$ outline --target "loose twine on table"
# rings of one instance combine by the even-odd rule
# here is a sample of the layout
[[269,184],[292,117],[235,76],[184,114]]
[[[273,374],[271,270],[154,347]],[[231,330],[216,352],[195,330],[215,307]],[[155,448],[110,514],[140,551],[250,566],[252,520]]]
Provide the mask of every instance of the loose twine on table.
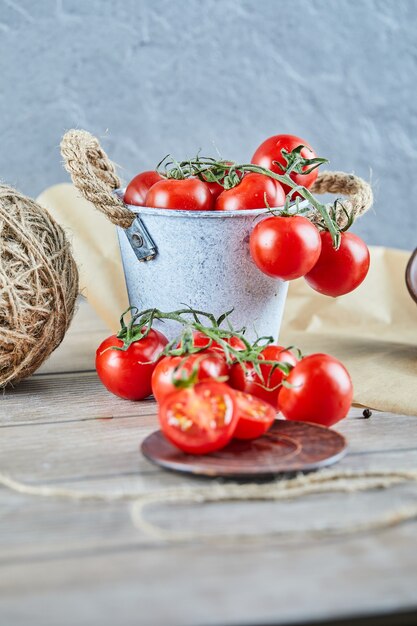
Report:
[[[65,167],[70,174],[74,184],[86,199],[90,201],[114,224],[123,228],[128,228],[135,218],[135,214],[126,207],[120,198],[113,193],[115,189],[120,188],[121,182],[117,175],[115,166],[101,147],[97,138],[85,130],[72,129],[65,134],[61,142],[61,150]],[[342,172],[323,171],[319,173],[318,177],[311,189],[313,193],[322,194],[327,193],[347,195],[349,199],[337,204],[336,211],[336,221],[340,226],[344,226],[347,219],[343,207],[355,219],[361,216],[372,206],[373,198],[371,186],[360,177]],[[312,212],[308,217],[314,222],[319,221],[320,217]]]
[[187,531],[179,532],[165,529],[146,520],[144,516],[145,509],[151,505],[161,503],[205,503],[235,501],[275,501],[292,500],[309,495],[328,493],[349,493],[388,488],[408,482],[417,482],[417,470],[376,470],[354,471],[347,470],[337,471],[326,470],[319,473],[299,475],[294,478],[277,480],[266,483],[224,483],[214,482],[207,486],[191,487],[187,486],[171,488],[149,493],[141,493],[135,490],[122,490],[110,492],[88,491],[79,491],[61,487],[42,485],[31,485],[16,480],[4,474],[0,474],[0,485],[25,495],[64,499],[78,502],[89,501],[115,502],[120,501],[132,501],[131,518],[134,526],[155,540],[179,543],[193,541],[218,542],[238,542],[244,540],[245,544],[263,542],[269,538],[282,539],[286,542],[290,539],[298,539],[303,536],[307,538],[320,538],[386,529],[417,518],[417,504],[399,508],[368,521],[355,522],[346,526],[317,525],[307,529],[293,530],[280,529],[267,531],[257,535],[238,532],[219,534]]

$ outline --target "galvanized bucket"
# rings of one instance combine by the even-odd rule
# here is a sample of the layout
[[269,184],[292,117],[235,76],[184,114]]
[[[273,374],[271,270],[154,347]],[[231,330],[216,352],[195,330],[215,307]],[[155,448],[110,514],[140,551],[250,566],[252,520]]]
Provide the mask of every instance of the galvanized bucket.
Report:
[[[264,275],[253,263],[249,250],[249,238],[256,217],[267,213],[268,209],[221,212],[217,211],[184,211],[132,206],[127,206],[137,215],[130,229],[118,228],[118,236],[130,304],[141,309],[156,307],[164,311],[170,311],[181,308],[185,305],[219,315],[233,308],[230,319],[234,327],[238,329],[245,327],[249,339],[267,335],[277,337],[280,329],[288,287],[288,283]],[[166,321],[161,328],[170,339],[179,333],[178,323]],[[118,196],[123,197],[123,190],[116,190]]]

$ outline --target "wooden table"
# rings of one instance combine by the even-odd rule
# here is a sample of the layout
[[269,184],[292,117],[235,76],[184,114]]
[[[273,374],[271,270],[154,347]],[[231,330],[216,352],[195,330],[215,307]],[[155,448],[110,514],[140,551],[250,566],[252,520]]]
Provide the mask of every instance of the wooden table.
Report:
[[[158,541],[133,526],[130,502],[81,502],[24,495],[0,487],[0,626],[122,625],[319,624],[417,624],[417,521],[373,533],[318,539],[302,533],[298,542],[267,538],[257,543],[204,542],[195,540],[180,544]],[[31,485],[48,485],[80,490],[109,491],[124,488],[144,491],[202,482],[161,471],[144,460],[137,449],[141,440],[156,427],[155,402],[130,403],[109,395],[97,379],[93,365],[94,349],[106,332],[87,306],[83,303],[71,330],[61,347],[37,375],[4,394],[0,401],[0,471]],[[158,504],[146,513],[152,522],[166,528],[210,532],[215,536],[238,528],[240,532],[261,534],[274,529],[305,529],[324,520],[341,524],[370,518],[416,501],[417,485],[408,483],[388,490],[310,496],[284,503]],[[354,408],[346,421],[337,428],[349,439],[349,453],[338,467],[357,469],[417,468],[416,418],[375,412],[370,420],[362,419],[362,409]]]

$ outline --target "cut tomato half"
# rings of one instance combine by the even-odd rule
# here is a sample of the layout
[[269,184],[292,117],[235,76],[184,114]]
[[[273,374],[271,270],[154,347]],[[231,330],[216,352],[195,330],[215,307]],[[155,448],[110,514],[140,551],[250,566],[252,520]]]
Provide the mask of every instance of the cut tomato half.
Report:
[[276,417],[276,410],[268,403],[250,394],[236,390],[235,395],[238,417],[238,422],[233,436],[238,439],[242,439],[246,440],[255,439],[266,433],[272,425]]
[[212,381],[204,383],[199,383],[192,387],[182,389],[167,396],[159,408],[159,420],[162,431],[168,440],[183,451],[192,454],[206,454],[223,448],[232,439],[239,417],[236,409],[235,392],[225,384]]

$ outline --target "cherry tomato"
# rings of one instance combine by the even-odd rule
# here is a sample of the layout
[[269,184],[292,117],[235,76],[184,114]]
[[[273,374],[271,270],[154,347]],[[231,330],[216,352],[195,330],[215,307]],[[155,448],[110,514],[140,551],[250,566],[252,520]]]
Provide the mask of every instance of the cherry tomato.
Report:
[[[257,374],[252,363],[249,362],[245,364],[246,370],[238,363],[233,364],[230,369],[229,380],[230,387],[251,394],[268,403],[277,409],[279,408],[278,399],[284,374],[281,370],[277,368],[273,369],[273,365],[265,364],[260,365],[262,377]],[[260,353],[259,358],[269,361],[283,362],[292,366],[296,365],[298,361],[292,352],[279,346],[269,345]]]
[[[301,152],[301,156],[305,158],[311,159],[317,156],[308,142],[294,135],[283,134],[273,136],[265,140],[256,150],[252,158],[252,163],[269,169],[276,173],[283,174],[283,170],[273,162],[276,161],[286,168],[286,162],[281,152],[282,148],[289,152],[301,145],[306,146]],[[318,174],[317,168],[308,174],[299,174],[295,172],[290,173],[290,177],[297,185],[301,185],[307,188],[311,187],[317,178]],[[290,187],[283,185],[284,190],[286,195],[290,191]],[[309,168],[305,166],[304,170]]]
[[[212,340],[210,346],[210,340],[203,332],[199,331],[195,331],[193,334],[193,345],[196,347],[208,347],[210,351],[214,351],[220,353],[224,356],[224,351],[222,346],[216,341]],[[244,343],[239,337],[233,336],[232,337],[223,339],[225,342],[231,346],[235,350],[241,351],[247,349]]]
[[[204,174],[203,177],[213,196],[214,200],[224,191],[224,187],[219,183],[212,181],[214,182],[209,182],[205,180],[206,176]],[[224,161],[225,165],[231,165],[234,163],[231,161]],[[224,174],[227,175],[229,172],[229,170],[225,170]]]
[[224,191],[224,187],[218,183],[214,181],[212,182],[205,182],[205,183],[209,189],[213,197],[214,202],[220,194]]
[[250,236],[250,250],[253,261],[261,271],[269,276],[286,280],[292,280],[303,276],[313,268],[319,258],[321,247],[321,240],[319,231],[307,218],[297,215],[287,217],[269,217],[257,223]]
[[353,386],[349,375],[346,369],[340,361],[326,354],[313,354],[301,360],[294,368],[288,376],[287,381],[292,387],[282,387],[279,396],[280,409],[287,420],[291,420],[312,422],[327,426],[331,426],[346,416],[352,403],[353,393]]
[[272,425],[276,416],[276,412],[274,408],[266,402],[252,395],[236,390],[235,395],[236,404],[239,417],[233,437],[237,439],[250,440],[258,438],[267,432]]
[[195,368],[197,368],[197,382],[204,382],[210,380],[214,380],[228,376],[228,367],[224,358],[217,353],[208,350],[203,352],[182,356],[169,356],[162,359],[155,368],[152,377],[152,387],[153,395],[159,403],[168,395],[178,390],[173,381],[190,376]]
[[217,198],[215,205],[215,210],[230,211],[266,208],[265,195],[269,207],[282,207],[285,203],[285,194],[281,185],[273,179],[265,175],[256,173],[250,173],[245,175],[237,186],[231,189],[223,191]]
[[185,210],[198,210],[205,211],[213,209],[213,197],[206,183],[196,178],[187,178],[178,180],[171,179],[167,180],[161,180],[151,187],[146,196],[146,206],[159,208]]
[[236,404],[233,390],[226,385],[218,382],[211,381],[179,390],[166,397],[159,409],[159,420],[162,431],[168,440],[181,450],[190,454],[206,454],[223,448],[231,439],[235,430],[239,416],[236,410]]
[[130,400],[141,400],[152,394],[151,380],[153,371],[157,365],[158,358],[163,349],[168,342],[167,338],[159,331],[152,329],[145,338],[131,344],[126,351],[114,350],[112,346],[123,347],[123,342],[114,335],[104,340],[98,348],[96,354],[96,370],[101,381],[108,390],[119,397]]
[[126,189],[124,196],[124,202],[131,205],[144,206],[147,193],[153,185],[162,180],[162,177],[155,171],[145,171],[140,173],[131,180]]
[[337,297],[349,293],[358,287],[365,278],[369,270],[370,260],[369,249],[361,238],[351,232],[341,233],[341,243],[338,250],[334,249],[330,233],[326,231],[321,233],[321,252],[317,262],[311,270],[306,274],[305,278],[310,287],[325,295]]

